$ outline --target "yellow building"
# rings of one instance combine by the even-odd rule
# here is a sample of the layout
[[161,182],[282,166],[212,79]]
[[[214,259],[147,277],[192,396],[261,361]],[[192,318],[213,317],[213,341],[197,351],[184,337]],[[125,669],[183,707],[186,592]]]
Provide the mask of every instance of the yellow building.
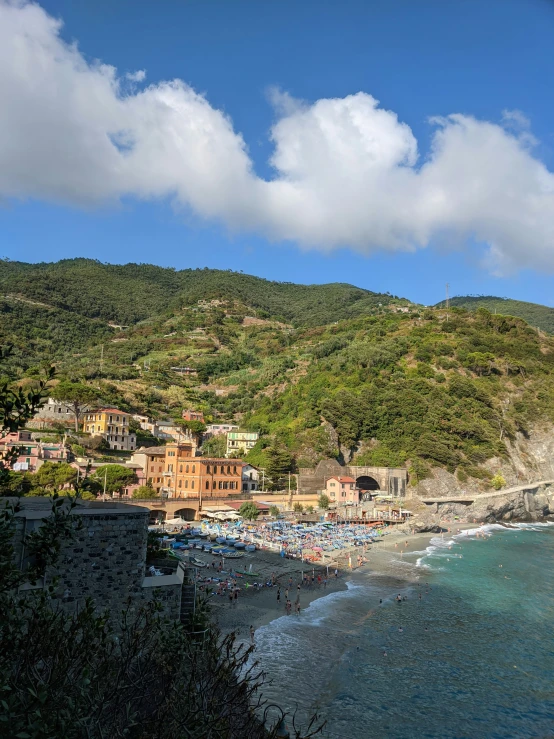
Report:
[[136,435],[129,428],[129,424],[130,414],[121,411],[113,408],[108,408],[87,412],[84,417],[84,421],[83,430],[91,435],[102,436],[108,443],[111,449],[118,450],[134,450],[136,447]]

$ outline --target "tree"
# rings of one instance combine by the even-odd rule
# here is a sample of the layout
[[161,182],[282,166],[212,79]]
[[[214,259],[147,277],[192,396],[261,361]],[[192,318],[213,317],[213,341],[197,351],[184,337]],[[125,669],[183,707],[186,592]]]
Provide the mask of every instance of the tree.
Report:
[[299,513],[303,513],[304,509],[303,505],[301,503],[297,502],[295,502],[293,507],[293,511]]
[[272,505],[269,509],[269,513],[275,518],[278,518],[280,514],[280,510],[276,505]]
[[259,515],[259,510],[255,504],[251,501],[245,501],[241,506],[239,510],[239,514],[246,520],[255,520]]
[[51,392],[51,397],[68,405],[74,417],[75,431],[79,432],[79,423],[82,416],[89,406],[98,401],[98,393],[91,387],[82,383],[76,383],[66,380],[62,380]]
[[324,493],[323,493],[319,496],[318,501],[318,505],[321,509],[326,510],[329,508],[330,502],[330,498]]
[[[39,408],[45,403],[47,384],[54,374],[54,370],[51,368],[46,371],[46,378],[35,384],[31,388],[26,390],[21,387],[14,389],[9,386],[7,382],[0,383],[0,438],[11,432],[15,432],[22,428],[36,413]],[[0,492],[5,481],[11,474],[9,470],[12,463],[17,459],[18,449],[14,448],[0,454]],[[12,354],[11,347],[0,348],[0,363],[6,361]]]
[[103,491],[105,481],[105,491],[110,493],[119,492],[125,487],[136,482],[136,475],[133,470],[117,464],[109,464],[97,468],[92,478],[102,486]]
[[33,477],[33,490],[30,494],[41,495],[47,495],[55,491],[59,491],[65,486],[74,482],[77,477],[77,470],[69,464],[65,462],[58,462],[46,461],[38,470]]
[[202,453],[206,456],[218,458],[221,458],[225,457],[226,451],[226,436],[223,434],[219,434],[211,437],[202,444]]
[[158,493],[153,489],[152,485],[147,483],[146,485],[142,485],[133,491],[132,496],[135,499],[149,499],[159,497]]
[[266,450],[266,455],[268,460],[267,469],[267,473],[268,477],[271,481],[271,489],[278,489],[283,486],[285,477],[294,470],[294,457],[284,444],[274,444]]
[[314,506],[312,505],[308,505],[306,509],[306,510],[309,514],[313,514],[314,512]]

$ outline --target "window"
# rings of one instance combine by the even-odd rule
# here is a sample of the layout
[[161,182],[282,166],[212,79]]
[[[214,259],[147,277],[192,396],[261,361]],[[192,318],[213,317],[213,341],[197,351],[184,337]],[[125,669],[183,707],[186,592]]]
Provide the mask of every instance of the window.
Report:
[[216,481],[213,481],[213,489],[216,489]]
[[335,487],[335,482],[330,482],[329,485],[331,487]]
[[187,463],[186,468],[186,470],[185,470],[188,475],[189,471],[189,466]]
[[182,463],[179,467],[179,472],[182,473],[183,471],[183,467]]
[[227,474],[230,474],[230,466],[227,466]]
[[346,497],[346,492],[343,491],[342,493],[342,497]]
[[192,465],[192,472],[194,475],[195,471],[195,465]]
[[209,464],[207,467],[207,474],[210,474],[211,473],[211,469]]
[[209,481],[206,481],[205,487],[206,485],[206,490],[209,490]]
[[191,489],[194,489],[195,487],[195,483],[194,478],[191,482]]
[[233,468],[233,474],[237,474],[237,469],[236,464]]
[[182,480],[178,480],[178,487],[181,488],[182,486]]
[[185,482],[185,488],[188,488],[188,479],[186,479]]

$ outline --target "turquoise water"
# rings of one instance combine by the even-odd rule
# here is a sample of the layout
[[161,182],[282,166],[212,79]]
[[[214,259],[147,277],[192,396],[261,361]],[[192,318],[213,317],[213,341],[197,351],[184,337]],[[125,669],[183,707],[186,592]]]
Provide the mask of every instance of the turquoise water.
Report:
[[[266,697],[291,711],[296,707],[302,719],[316,711],[327,721],[323,736],[333,739],[363,739],[367,737],[413,738],[554,738],[554,526],[520,525],[514,530],[492,525],[480,530],[480,538],[472,534],[447,539],[433,538],[427,550],[394,563],[399,580],[360,574],[354,575],[346,592],[334,593],[311,604],[301,617],[283,617],[256,631],[257,657],[274,682],[266,691]],[[398,605],[393,599],[399,592],[408,599]],[[407,572],[418,581],[407,583],[401,576]]]

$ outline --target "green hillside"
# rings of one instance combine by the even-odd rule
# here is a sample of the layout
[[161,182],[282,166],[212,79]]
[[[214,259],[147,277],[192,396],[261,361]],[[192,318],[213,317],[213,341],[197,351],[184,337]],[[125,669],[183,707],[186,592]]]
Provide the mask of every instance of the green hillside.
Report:
[[[0,303],[0,343],[16,347],[4,370],[8,380],[26,381],[38,375],[41,363],[55,363],[58,377],[84,382],[94,389],[99,401],[160,418],[179,415],[183,407],[201,408],[207,419],[234,421],[262,436],[248,460],[269,467],[279,448],[293,467],[309,466],[328,455],[374,465],[408,465],[413,483],[438,465],[456,473],[461,483],[469,477],[482,479],[485,487],[490,476],[482,463],[493,457],[508,457],[506,442],[541,421],[554,422],[554,338],[533,328],[520,318],[494,314],[481,303],[477,312],[456,306],[446,321],[444,308],[425,309],[393,297],[343,285],[304,286],[271,282],[236,273],[207,270],[174,271],[146,265],[110,266],[87,260],[73,260],[51,265],[29,265],[7,262],[2,264]],[[182,367],[193,368],[193,375],[181,373]],[[516,301],[500,301],[511,308]],[[109,320],[126,327],[108,326]]]
[[29,264],[4,260],[0,267],[0,296],[11,295],[20,296],[57,308],[74,312],[86,317],[127,325],[206,300],[221,298],[241,300],[261,315],[297,325],[321,325],[346,318],[373,313],[393,300],[393,296],[369,291],[346,284],[308,285],[275,282],[237,272],[208,269],[177,270],[142,264],[111,265],[88,259],[74,259],[51,263]]
[[[450,305],[454,307],[460,307],[470,310],[475,310],[481,307],[486,309],[493,313],[514,316],[524,319],[532,326],[546,332],[554,334],[554,309],[543,305],[528,302],[490,296],[460,296],[450,299]],[[445,301],[441,301],[436,307],[445,307]]]

